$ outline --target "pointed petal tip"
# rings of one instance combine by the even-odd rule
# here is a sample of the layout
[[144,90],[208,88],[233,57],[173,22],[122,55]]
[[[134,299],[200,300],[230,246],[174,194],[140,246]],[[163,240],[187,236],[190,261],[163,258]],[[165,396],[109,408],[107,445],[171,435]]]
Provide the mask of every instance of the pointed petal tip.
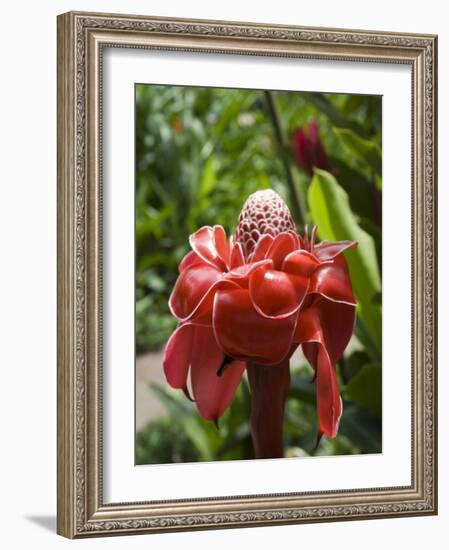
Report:
[[186,386],[182,388],[182,390],[184,394],[191,402],[195,402],[195,400],[191,395],[187,386]]
[[314,446],[314,450],[315,452],[318,448],[320,444],[322,438],[324,434],[321,430],[318,430],[317,435],[315,447]]
[[243,251],[241,243],[237,241],[231,246],[230,259],[230,269],[232,270],[236,268],[240,267],[245,263]]
[[227,269],[229,268],[230,264],[230,249],[227,237],[224,228],[220,225],[213,225],[213,234],[216,251],[219,257],[222,261]]
[[204,302],[211,301],[218,284],[222,277],[222,273],[214,266],[206,264],[195,264],[183,270],[178,277],[169,298],[168,307],[172,315],[181,323],[194,319],[198,310],[205,310],[205,306]]
[[195,329],[195,337],[192,349],[191,374],[192,391],[196,401],[196,405],[202,418],[209,421],[218,420],[230,405],[241,379],[245,367],[244,363],[234,361],[228,362],[228,367],[224,369],[221,376],[217,376],[217,371],[223,363],[224,359],[223,353],[216,341],[212,327],[197,327]]
[[191,324],[187,323],[177,327],[170,337],[165,347],[163,359],[163,369],[168,383],[172,388],[181,389],[187,386],[187,375],[191,359],[192,341],[194,329]]
[[222,252],[226,256],[227,243],[223,242],[223,235],[224,231],[221,226],[203,226],[189,236],[189,242],[192,249],[203,261],[217,268],[222,271],[226,270],[226,263],[222,258],[220,252]]

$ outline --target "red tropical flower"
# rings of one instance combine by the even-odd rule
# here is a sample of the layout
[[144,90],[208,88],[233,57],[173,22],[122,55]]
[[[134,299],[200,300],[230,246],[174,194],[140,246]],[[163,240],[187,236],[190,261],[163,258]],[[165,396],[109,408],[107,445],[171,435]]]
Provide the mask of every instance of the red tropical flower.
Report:
[[310,175],[313,175],[313,169],[314,167],[330,171],[331,168],[329,159],[319,134],[319,125],[316,119],[312,118],[306,128],[298,128],[294,131],[292,139],[292,147],[295,159],[299,166]]
[[348,241],[316,244],[316,226],[309,241],[307,229],[304,238],[297,235],[287,206],[275,192],[267,190],[253,193],[244,205],[234,239],[228,241],[222,226],[203,227],[190,237],[191,250],[179,265],[180,274],[170,297],[169,308],[180,323],[165,347],[164,368],[169,385],[186,391],[189,371],[194,400],[201,415],[204,419],[217,420],[229,405],[247,365],[285,365],[299,344],[316,373],[319,432],[332,437],[336,435],[342,410],[335,371],[335,367],[352,335],[355,319],[355,301],[343,252],[357,245]]

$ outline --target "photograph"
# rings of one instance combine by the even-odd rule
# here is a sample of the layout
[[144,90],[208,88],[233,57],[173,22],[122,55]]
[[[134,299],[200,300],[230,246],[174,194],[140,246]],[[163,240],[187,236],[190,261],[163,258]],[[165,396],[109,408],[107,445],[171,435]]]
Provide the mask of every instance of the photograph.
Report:
[[58,16],[57,142],[58,226],[57,532],[67,538],[335,522],[432,515],[438,513],[437,378],[437,35],[400,30],[373,30],[352,26],[333,27],[204,19],[69,11]]
[[361,7],[360,2],[249,2],[68,0],[33,2],[17,1],[2,4],[2,136],[2,268],[2,419],[2,548],[48,550],[136,549],[177,550],[322,550],[383,550],[398,542],[406,550],[441,550],[449,536],[449,440],[444,434],[449,404],[439,390],[449,387],[449,307],[449,262],[444,235],[449,234],[449,154],[449,102],[449,75],[449,31],[446,5],[435,0],[405,5],[383,0]]
[[135,377],[135,461],[136,465],[353,455],[382,453],[382,95],[158,85],[138,82],[135,86],[135,371],[128,374]]

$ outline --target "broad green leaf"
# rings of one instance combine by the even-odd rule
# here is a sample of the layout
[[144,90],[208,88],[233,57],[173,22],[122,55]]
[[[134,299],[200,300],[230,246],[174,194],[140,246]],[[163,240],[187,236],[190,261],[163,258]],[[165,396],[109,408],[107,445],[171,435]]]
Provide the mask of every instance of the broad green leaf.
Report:
[[369,219],[365,218],[360,218],[359,223],[360,227],[373,238],[375,245],[378,263],[380,271],[382,270],[382,234],[381,229],[378,225],[374,223]]
[[372,364],[366,365],[351,379],[346,387],[345,396],[353,402],[380,417],[382,412],[382,373],[380,365]]
[[344,407],[339,430],[339,434],[346,436],[356,446],[360,449],[362,453],[377,453],[382,452],[382,424],[379,418],[367,411],[353,404],[348,405]]
[[[191,403],[183,396],[182,401],[159,386],[153,383],[151,387],[156,394],[165,405],[174,417],[178,419],[183,426],[187,435],[198,450],[201,456],[202,460],[213,460],[213,447],[210,435],[207,430],[202,429],[201,421]],[[217,443],[215,440],[213,443]],[[212,427],[211,429],[216,429]]]
[[375,244],[373,238],[358,226],[357,220],[350,207],[347,193],[341,188],[334,176],[324,170],[316,170],[309,189],[308,198],[312,219],[318,226],[319,239],[332,241],[345,240],[357,241],[358,247],[354,250],[349,250],[345,254],[348,264],[354,291],[358,302],[358,312],[379,351],[381,347],[381,308],[375,298],[381,291],[381,283],[379,269],[377,262]]
[[381,173],[381,153],[378,144],[371,140],[364,139],[348,128],[338,128],[334,127],[333,130],[336,136],[341,142],[343,146],[349,154],[354,155],[362,162],[367,165],[377,174]]

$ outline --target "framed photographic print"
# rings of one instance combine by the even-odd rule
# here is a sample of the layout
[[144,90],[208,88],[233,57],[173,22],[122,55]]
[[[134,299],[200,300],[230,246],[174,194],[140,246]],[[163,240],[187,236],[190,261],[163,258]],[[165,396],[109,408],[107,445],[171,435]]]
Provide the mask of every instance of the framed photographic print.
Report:
[[58,17],[58,533],[71,538],[106,535],[423,515],[437,513],[436,360],[436,72],[437,37],[429,35],[327,29],[70,12]]

